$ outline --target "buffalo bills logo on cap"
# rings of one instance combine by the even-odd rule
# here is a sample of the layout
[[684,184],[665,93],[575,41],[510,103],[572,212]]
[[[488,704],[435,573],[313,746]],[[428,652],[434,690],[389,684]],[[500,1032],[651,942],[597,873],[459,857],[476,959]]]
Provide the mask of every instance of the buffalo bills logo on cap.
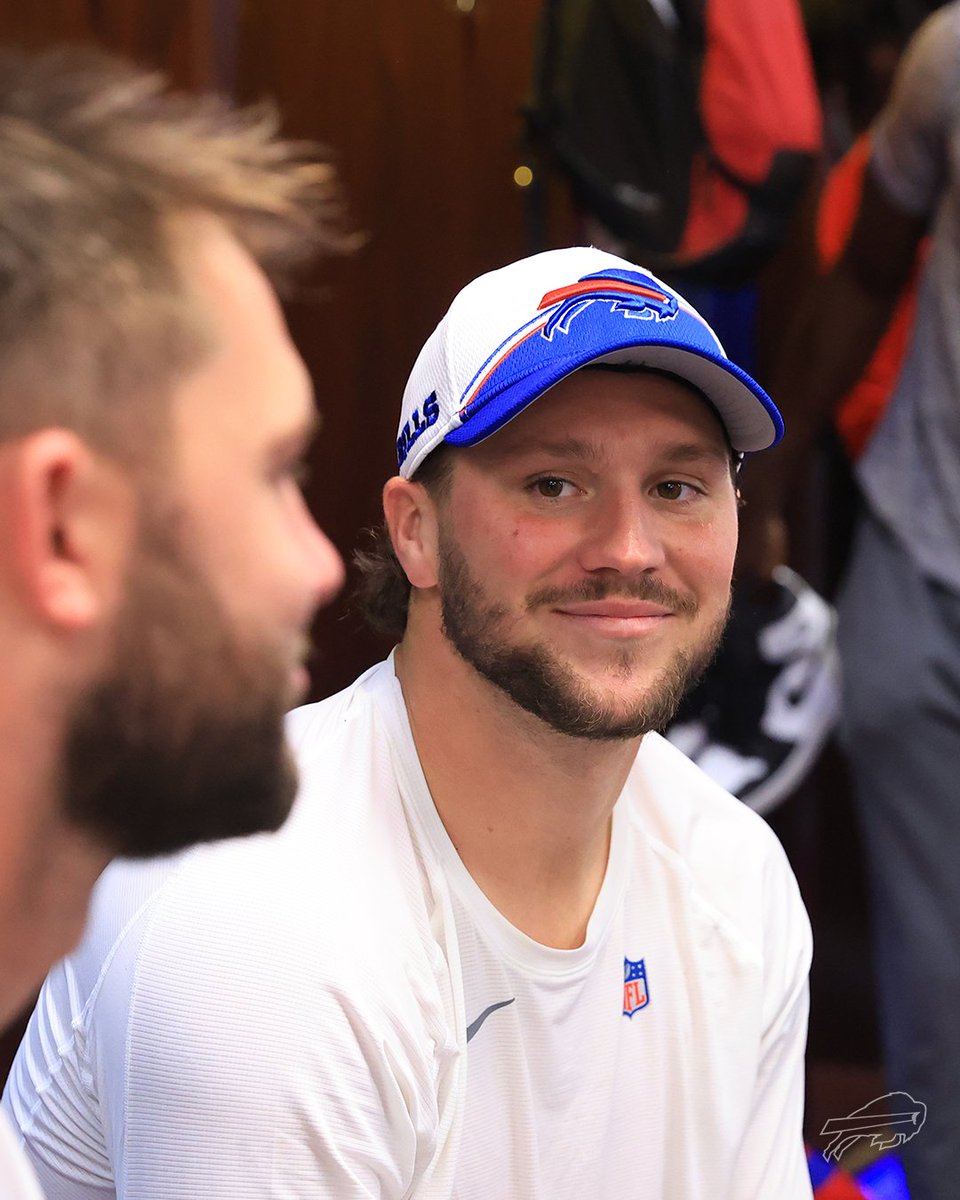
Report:
[[649,990],[644,959],[634,961],[624,957],[623,1015],[631,1017],[649,1004]]
[[397,438],[400,474],[412,479],[426,457],[442,446],[475,447],[513,420],[531,404],[574,373],[595,364],[667,372],[687,382],[715,408],[736,453],[757,451],[775,443],[782,434],[782,421],[772,401],[755,381],[728,359],[712,328],[688,302],[642,267],[591,247],[573,247],[543,252],[482,275],[461,290],[419,354],[405,389]]
[[536,315],[501,343],[476,374],[461,398],[458,415],[464,423],[489,401],[533,370],[543,371],[555,359],[557,367],[565,360],[581,357],[586,348],[599,348],[608,339],[612,346],[623,334],[613,335],[606,327],[614,320],[619,330],[621,320],[670,321],[678,314],[678,299],[650,276],[642,272],[612,268],[584,276],[575,282],[547,292],[541,299]]
[[542,336],[551,339],[556,329],[568,334],[572,319],[587,306],[598,301],[610,302],[612,312],[622,312],[625,317],[660,320],[673,318],[679,310],[676,297],[655,286],[650,278],[638,272],[613,269],[586,276],[574,284],[551,291],[542,298],[539,309],[553,308],[552,312],[542,329]]

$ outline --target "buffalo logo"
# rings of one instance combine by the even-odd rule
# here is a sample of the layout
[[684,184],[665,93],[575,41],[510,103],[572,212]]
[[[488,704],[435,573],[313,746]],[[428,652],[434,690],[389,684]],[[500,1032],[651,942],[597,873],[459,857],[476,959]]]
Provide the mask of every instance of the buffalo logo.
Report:
[[634,961],[624,957],[623,1015],[631,1018],[635,1013],[649,1005],[649,991],[644,959]]
[[635,272],[614,269],[586,276],[577,282],[547,293],[540,302],[539,310],[553,309],[541,331],[543,337],[550,340],[556,331],[568,333],[573,319],[589,305],[599,302],[609,302],[611,312],[619,312],[630,318],[663,320],[675,317],[678,310],[677,298],[659,287],[652,286],[648,277]]
[[881,1151],[901,1145],[915,1137],[925,1123],[926,1105],[904,1092],[891,1092],[872,1101],[843,1118],[830,1118],[821,1129],[821,1136],[832,1136],[824,1152],[826,1158],[838,1162],[844,1153],[861,1138],[869,1138],[872,1146]]
[[550,291],[542,297],[535,316],[507,337],[485,362],[462,395],[459,407],[460,419],[465,422],[489,400],[498,395],[518,379],[543,369],[553,359],[567,358],[592,349],[610,335],[610,320],[637,319],[647,321],[670,321],[678,315],[678,299],[652,277],[639,272],[611,269],[585,276],[576,282]]

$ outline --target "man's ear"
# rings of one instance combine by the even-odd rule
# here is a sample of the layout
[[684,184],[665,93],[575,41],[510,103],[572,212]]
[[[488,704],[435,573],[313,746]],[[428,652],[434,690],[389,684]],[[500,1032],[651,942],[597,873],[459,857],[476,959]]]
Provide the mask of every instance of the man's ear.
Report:
[[435,502],[424,485],[396,476],[387,481],[383,490],[383,510],[396,555],[412,586],[418,588],[431,588],[438,583],[438,516]]
[[12,548],[19,592],[24,602],[42,622],[65,631],[80,631],[96,625],[118,604],[135,525],[135,504],[132,486],[120,470],[94,451],[76,434],[63,429],[45,429],[21,439],[10,451],[8,466]]

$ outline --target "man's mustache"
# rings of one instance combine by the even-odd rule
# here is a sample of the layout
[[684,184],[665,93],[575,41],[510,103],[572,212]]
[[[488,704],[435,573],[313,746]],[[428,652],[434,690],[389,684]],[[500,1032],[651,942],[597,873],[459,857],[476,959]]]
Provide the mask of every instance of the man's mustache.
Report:
[[660,605],[681,616],[693,616],[698,610],[698,603],[694,595],[671,588],[656,578],[648,575],[638,575],[631,578],[620,576],[613,578],[597,576],[588,577],[574,585],[546,587],[532,593],[527,599],[527,608],[532,609],[543,606],[553,607],[571,602],[598,601],[610,599],[630,599],[644,601]]

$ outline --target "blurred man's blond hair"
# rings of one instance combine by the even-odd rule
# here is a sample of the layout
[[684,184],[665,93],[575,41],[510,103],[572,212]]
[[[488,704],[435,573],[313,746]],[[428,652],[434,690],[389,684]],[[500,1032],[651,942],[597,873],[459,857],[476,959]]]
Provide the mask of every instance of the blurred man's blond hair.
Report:
[[237,110],[220,98],[171,93],[162,74],[144,71],[91,48],[64,47],[38,55],[2,52],[0,63],[0,438],[11,438],[51,424],[74,429],[104,451],[126,458],[147,451],[161,433],[164,401],[176,380],[201,359],[214,333],[181,282],[178,222],[199,211],[220,218],[278,286],[318,251],[346,248],[334,171],[308,146],[279,139],[276,113],[268,106]]

